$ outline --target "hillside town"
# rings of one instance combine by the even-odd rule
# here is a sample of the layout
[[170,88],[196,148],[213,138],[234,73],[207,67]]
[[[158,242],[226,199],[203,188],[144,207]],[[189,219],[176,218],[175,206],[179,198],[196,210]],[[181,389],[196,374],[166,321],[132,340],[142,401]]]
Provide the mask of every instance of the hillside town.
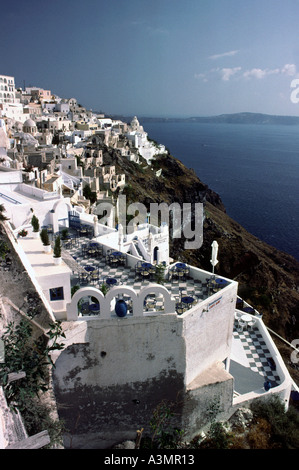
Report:
[[2,166],[10,169],[21,170],[23,182],[50,191],[56,191],[71,198],[71,203],[82,207],[86,210],[90,209],[90,200],[85,198],[83,192],[87,185],[95,195],[97,200],[112,200],[113,193],[119,188],[123,188],[126,183],[125,174],[117,174],[114,165],[103,165],[103,145],[115,149],[123,157],[138,164],[142,156],[144,164],[149,164],[155,155],[165,152],[165,146],[153,144],[135,116],[129,125],[121,121],[108,118],[103,114],[95,113],[82,107],[75,98],[60,98],[49,90],[45,90],[37,87],[15,88],[15,77],[0,75],[0,153]]
[[[9,273],[16,258],[30,282],[41,307],[25,311],[22,305],[15,305],[7,295],[1,299],[0,331],[4,331],[12,314],[19,315],[46,336],[50,325],[61,326],[62,338],[51,348],[51,394],[58,417],[66,426],[61,446],[65,448],[107,448],[127,440],[135,440],[137,429],[147,434],[153,411],[166,400],[175,405],[174,427],[185,430],[185,438],[189,441],[208,426],[212,419],[227,420],[237,411],[255,401],[278,396],[287,410],[292,395],[297,397],[299,391],[263,321],[263,315],[238,296],[238,283],[216,273],[218,243],[214,241],[211,247],[211,272],[171,258],[169,246],[170,239],[168,223],[155,224],[146,211],[127,231],[126,220],[121,218],[126,209],[121,193],[127,186],[126,176],[103,158],[107,149],[114,150],[120,158],[155,171],[158,178],[164,175],[152,163],[156,157],[167,153],[166,147],[151,140],[136,116],[128,123],[86,109],[73,97],[58,97],[53,91],[35,87],[15,88],[15,77],[0,75],[0,201],[3,217],[3,235],[11,249],[7,253],[2,239],[2,271]],[[51,443],[47,428],[32,436],[28,433],[20,415],[11,410],[5,393],[13,383],[25,383],[30,371],[7,371],[9,376],[0,387],[0,449],[43,448]],[[1,364],[5,370],[5,341],[4,337]]]

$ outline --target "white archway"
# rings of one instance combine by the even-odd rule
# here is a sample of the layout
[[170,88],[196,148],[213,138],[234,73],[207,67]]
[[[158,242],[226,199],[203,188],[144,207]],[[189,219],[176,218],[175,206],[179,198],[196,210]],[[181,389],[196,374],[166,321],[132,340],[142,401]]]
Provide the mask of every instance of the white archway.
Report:
[[138,295],[134,289],[128,286],[116,286],[112,288],[111,288],[106,295],[107,306],[105,307],[109,308],[109,313],[107,312],[108,315],[111,316],[111,303],[114,298],[119,295],[128,295],[132,300],[133,315],[136,316],[142,316],[142,310],[140,313],[138,307],[139,304]]
[[151,284],[148,286],[146,286],[141,289],[138,297],[140,304],[139,306],[141,306],[143,311],[144,300],[149,294],[153,294],[157,295],[162,294],[162,295],[164,299],[164,313],[175,313],[175,302],[171,297],[171,295],[167,288],[161,285],[157,284]]
[[71,203],[66,201],[65,198],[61,198],[63,199],[60,199],[56,202],[55,203],[52,210],[50,212],[51,224],[53,225],[53,229],[54,233],[58,232],[59,230],[58,210],[58,209],[60,205],[64,205],[66,208],[67,214],[67,216],[69,212],[73,210]]
[[79,301],[82,297],[91,296],[96,298],[100,306],[101,318],[103,318],[102,314],[105,310],[105,303],[106,303],[104,294],[98,289],[94,287],[84,287],[76,291],[66,309],[67,311],[67,321],[76,321],[78,318],[78,310],[77,306]]
[[100,319],[110,319],[112,313],[111,302],[119,295],[127,295],[132,299],[133,309],[133,317],[140,317],[144,315],[144,303],[145,299],[149,294],[162,295],[164,299],[164,314],[175,313],[175,300],[172,299],[170,293],[164,286],[157,284],[151,284],[142,288],[141,289],[138,295],[133,288],[126,286],[116,286],[109,290],[105,297],[99,289],[90,286],[82,288],[76,291],[67,307],[67,321],[76,321],[78,318],[78,311],[77,306],[78,302],[82,297],[91,296],[96,298],[100,306]]

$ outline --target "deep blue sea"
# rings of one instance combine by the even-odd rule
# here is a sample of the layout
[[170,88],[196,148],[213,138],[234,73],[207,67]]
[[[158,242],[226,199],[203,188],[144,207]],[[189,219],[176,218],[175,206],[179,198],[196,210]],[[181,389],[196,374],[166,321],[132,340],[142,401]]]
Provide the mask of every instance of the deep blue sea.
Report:
[[213,190],[219,194],[226,208],[228,215],[241,224],[248,231],[273,246],[292,255],[299,261],[299,126],[277,125],[221,124],[186,122],[144,122],[143,126],[149,137],[166,146],[172,155],[182,161],[184,165],[195,170],[198,177]]

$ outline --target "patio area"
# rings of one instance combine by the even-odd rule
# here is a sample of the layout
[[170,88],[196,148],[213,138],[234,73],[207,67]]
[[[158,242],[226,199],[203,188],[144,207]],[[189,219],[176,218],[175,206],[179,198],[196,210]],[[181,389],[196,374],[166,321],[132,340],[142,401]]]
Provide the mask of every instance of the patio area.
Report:
[[[62,255],[65,261],[73,271],[72,280],[72,287],[76,285],[82,287],[89,285],[100,289],[104,283],[108,287],[119,285],[126,285],[133,288],[137,292],[143,287],[155,282],[155,266],[139,261],[135,267],[130,267],[126,266],[126,255],[114,251],[104,254],[100,245],[97,250],[94,241],[87,237],[82,236],[77,239],[71,239],[71,242],[63,243]],[[171,293],[177,304],[177,314],[183,313],[197,303],[208,298],[213,292],[216,287],[218,291],[222,286],[209,285],[209,283],[193,279],[187,275],[181,276],[169,275],[163,283],[164,287]],[[157,299],[156,308],[163,309],[163,304],[159,304],[159,299]],[[91,254],[89,249],[91,245],[93,249]]]
[[237,396],[256,390],[264,389],[264,385],[265,381],[269,381],[272,389],[281,383],[280,378],[273,363],[271,354],[262,335],[256,326],[241,331],[236,321],[235,322],[232,341],[232,349],[229,372],[234,378],[234,390]]
[[[89,252],[89,245],[95,242],[89,237],[80,236],[77,240],[65,245],[63,249],[63,256],[65,261],[71,268],[73,272],[72,279],[72,286],[76,285],[82,287],[88,285],[100,289],[103,284],[108,288],[117,285],[126,285],[133,288],[137,293],[143,286],[147,286],[151,282],[155,282],[153,277],[138,275],[136,268],[128,267],[123,257],[115,262],[117,253],[104,254],[101,248],[97,251]],[[248,393],[257,390],[263,391],[265,381],[269,381],[272,389],[280,384],[280,378],[276,371],[271,363],[271,355],[257,326],[251,324],[241,328],[236,314],[233,332],[232,349],[229,372],[234,378],[234,390],[236,396]],[[176,308],[179,315],[195,304],[204,300],[214,293],[215,283],[197,281],[188,276],[179,276],[169,275],[163,284],[176,300]],[[246,305],[241,304],[238,298],[236,305],[238,315],[243,312],[251,316],[254,321],[256,311]],[[89,299],[89,309],[85,302],[82,315],[96,315],[100,313],[93,303],[92,299]],[[192,298],[194,302],[185,305],[184,311],[180,311],[182,298]],[[163,300],[156,299],[155,310],[163,310]],[[216,286],[218,291],[227,284],[220,284]]]

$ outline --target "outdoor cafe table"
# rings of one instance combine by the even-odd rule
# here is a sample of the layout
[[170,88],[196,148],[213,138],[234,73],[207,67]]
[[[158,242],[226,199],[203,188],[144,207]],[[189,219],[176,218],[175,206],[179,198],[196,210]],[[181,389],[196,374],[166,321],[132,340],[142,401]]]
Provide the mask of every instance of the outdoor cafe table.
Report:
[[191,305],[194,301],[195,299],[193,297],[189,296],[185,296],[181,298],[181,302],[185,303],[183,304],[188,304],[188,306],[192,306]]
[[106,283],[108,286],[112,286],[117,284],[117,279],[113,278],[108,278],[106,279]]
[[85,266],[85,270],[88,272],[93,272],[95,269],[95,267],[91,266]]
[[154,266],[150,263],[145,263],[147,262],[141,264],[142,268],[147,269],[149,269],[153,267]]
[[88,308],[90,312],[94,313],[99,312],[100,308],[98,303],[93,303],[89,305]]
[[186,264],[184,263],[176,263],[175,268],[180,269],[178,270],[183,269],[184,269],[186,268]]
[[246,323],[246,327],[252,320],[252,316],[248,314],[243,314],[245,315],[242,315],[240,319],[245,323]]

